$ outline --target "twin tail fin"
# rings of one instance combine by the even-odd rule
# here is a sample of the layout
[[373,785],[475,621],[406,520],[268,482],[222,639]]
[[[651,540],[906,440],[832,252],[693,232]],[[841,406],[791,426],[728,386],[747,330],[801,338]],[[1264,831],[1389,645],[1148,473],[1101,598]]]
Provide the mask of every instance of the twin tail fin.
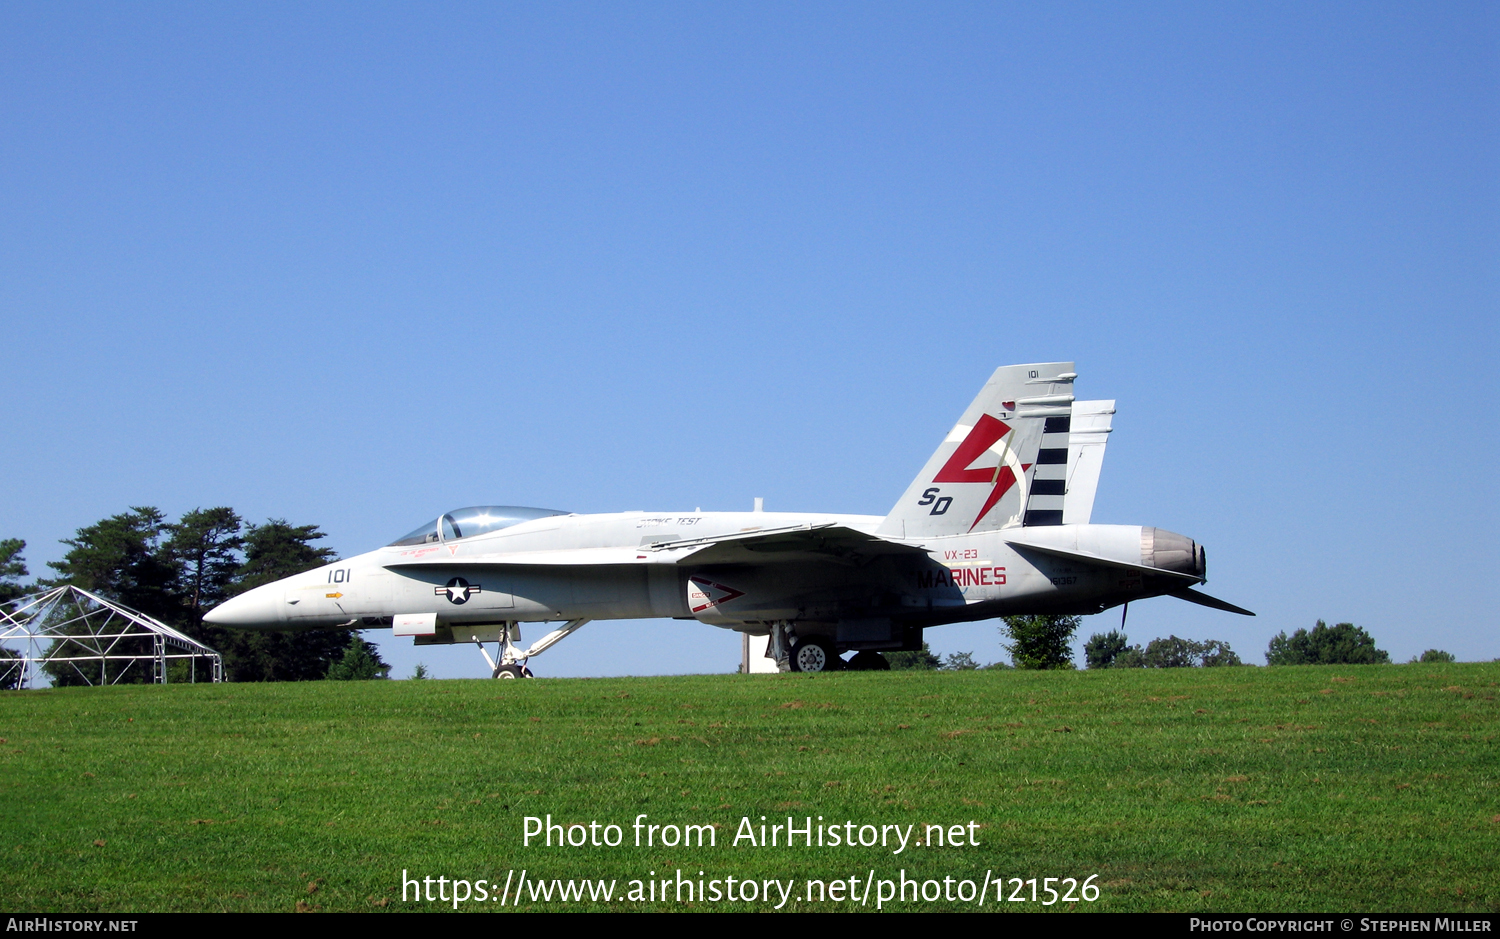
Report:
[[1072,384],[1076,375],[1072,362],[1008,366],[998,368],[885,519],[877,533],[889,537],[920,538],[1008,528],[1031,524],[1063,524],[1067,480],[1069,422],[1073,405]]

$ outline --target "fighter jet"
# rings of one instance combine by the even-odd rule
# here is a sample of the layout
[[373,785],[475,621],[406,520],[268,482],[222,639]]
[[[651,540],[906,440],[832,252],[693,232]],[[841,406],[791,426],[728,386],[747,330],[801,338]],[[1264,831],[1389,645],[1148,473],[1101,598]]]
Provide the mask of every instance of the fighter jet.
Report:
[[[529,660],[592,620],[671,617],[768,637],[767,652],[783,669],[808,672],[889,667],[880,651],[920,649],[924,628],[1015,614],[1092,614],[1135,600],[1165,595],[1245,616],[1253,613],[1193,589],[1206,581],[1205,549],[1189,537],[1152,527],[1089,524],[1114,401],[1074,401],[1074,363],[1004,366],[995,371],[887,516],[764,512],[688,512],[573,513],[537,508],[482,506],[448,511],[382,548],[253,589],[218,606],[204,618],[213,625],[261,629],[389,627],[418,644],[476,643],[497,678],[530,677]],[[531,646],[522,648],[521,623],[562,623]],[[498,644],[493,658],[484,643]]]

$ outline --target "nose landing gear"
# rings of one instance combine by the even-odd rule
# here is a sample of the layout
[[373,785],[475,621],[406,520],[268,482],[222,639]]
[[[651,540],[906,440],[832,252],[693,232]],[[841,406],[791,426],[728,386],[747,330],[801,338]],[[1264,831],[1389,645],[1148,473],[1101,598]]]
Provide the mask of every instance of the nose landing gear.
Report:
[[548,634],[524,651],[517,651],[515,644],[520,641],[519,624],[514,622],[503,623],[498,644],[499,662],[492,658],[479,639],[474,642],[492,670],[492,678],[503,679],[533,678],[533,674],[527,665],[529,658],[540,654],[590,621],[586,619],[576,619],[567,622],[561,627]]

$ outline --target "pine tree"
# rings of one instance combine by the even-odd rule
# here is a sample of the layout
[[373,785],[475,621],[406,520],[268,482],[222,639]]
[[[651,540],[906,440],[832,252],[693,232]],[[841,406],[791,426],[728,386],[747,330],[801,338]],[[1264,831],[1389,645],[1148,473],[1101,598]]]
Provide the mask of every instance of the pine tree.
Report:
[[168,538],[164,546],[166,557],[177,569],[177,588],[184,606],[188,626],[197,627],[204,613],[227,598],[241,566],[240,553],[244,543],[241,518],[228,506],[209,509],[196,509],[184,514],[176,524],[167,526]]
[[16,539],[0,539],[0,603],[5,603],[24,595],[31,589],[20,582],[20,578],[26,577],[29,572],[25,565],[23,554],[26,544],[24,540]]
[[161,539],[168,529],[163,513],[153,507],[133,507],[130,512],[119,514],[78,530],[73,538],[61,540],[71,548],[62,560],[48,563],[59,575],[55,578],[39,582],[45,587],[72,584],[109,598],[169,624],[182,622],[176,587],[177,571],[162,550]]
[[363,680],[384,679],[388,677],[390,667],[380,657],[375,647],[356,634],[346,648],[340,660],[329,666],[325,677],[330,680]]

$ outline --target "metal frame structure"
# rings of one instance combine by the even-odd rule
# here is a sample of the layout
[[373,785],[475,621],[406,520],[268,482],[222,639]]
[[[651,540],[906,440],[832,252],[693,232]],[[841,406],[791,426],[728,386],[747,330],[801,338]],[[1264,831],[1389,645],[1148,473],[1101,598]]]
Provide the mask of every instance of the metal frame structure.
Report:
[[[18,656],[0,660],[0,680],[5,687],[28,688],[40,666],[46,663],[69,663],[87,685],[118,684],[138,666],[151,669],[151,683],[167,684],[169,661],[188,659],[190,681],[196,682],[198,658],[207,659],[210,681],[223,681],[222,657],[214,650],[151,617],[73,585],[64,585],[46,592],[17,599],[0,610],[0,647]],[[130,647],[143,638],[150,641],[150,653],[129,652]],[[126,662],[125,666],[111,675],[109,662]],[[84,663],[97,663],[97,674],[92,666]]]

